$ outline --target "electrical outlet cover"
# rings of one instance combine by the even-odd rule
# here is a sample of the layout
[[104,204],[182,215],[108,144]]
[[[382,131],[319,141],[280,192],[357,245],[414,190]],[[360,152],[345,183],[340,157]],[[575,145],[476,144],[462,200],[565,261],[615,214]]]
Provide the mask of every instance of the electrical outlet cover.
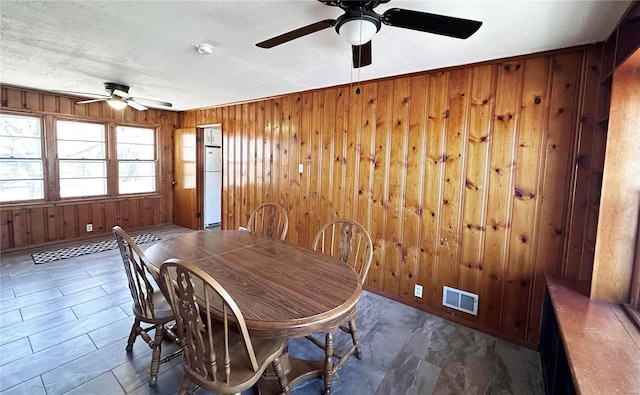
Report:
[[414,292],[414,296],[420,298],[422,298],[423,294],[423,286],[416,284],[415,287]]

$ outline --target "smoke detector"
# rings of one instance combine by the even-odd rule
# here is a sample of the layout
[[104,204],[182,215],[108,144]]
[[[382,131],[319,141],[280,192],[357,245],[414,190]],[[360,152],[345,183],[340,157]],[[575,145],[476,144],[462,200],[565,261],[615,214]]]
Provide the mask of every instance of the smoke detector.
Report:
[[195,46],[199,54],[208,55],[212,54],[214,49],[213,45],[206,43],[196,43]]

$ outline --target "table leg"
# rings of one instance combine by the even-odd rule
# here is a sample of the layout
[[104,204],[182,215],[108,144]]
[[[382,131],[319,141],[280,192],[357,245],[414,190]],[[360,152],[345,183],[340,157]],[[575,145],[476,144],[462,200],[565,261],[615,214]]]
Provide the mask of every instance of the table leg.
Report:
[[[283,370],[286,374],[291,389],[302,382],[315,377],[321,377],[325,376],[325,363],[321,361],[306,360],[290,357],[287,349],[280,358]],[[259,395],[265,395],[280,394],[280,386],[276,375],[271,365],[265,372],[257,384]]]

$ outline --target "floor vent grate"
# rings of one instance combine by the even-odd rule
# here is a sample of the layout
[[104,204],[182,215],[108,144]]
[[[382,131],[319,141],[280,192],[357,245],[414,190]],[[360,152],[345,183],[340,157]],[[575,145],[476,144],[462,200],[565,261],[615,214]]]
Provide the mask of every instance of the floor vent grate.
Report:
[[478,295],[453,288],[445,286],[443,288],[443,305],[448,307],[468,313],[468,314],[477,315],[478,303]]

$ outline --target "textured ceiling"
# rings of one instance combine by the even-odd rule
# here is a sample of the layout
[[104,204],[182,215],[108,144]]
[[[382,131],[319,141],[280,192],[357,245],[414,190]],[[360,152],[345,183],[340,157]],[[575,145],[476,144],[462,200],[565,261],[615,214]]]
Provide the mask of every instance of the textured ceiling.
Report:
[[[462,40],[383,25],[373,40],[373,64],[358,70],[351,67],[351,48],[330,28],[270,49],[257,48],[255,43],[323,19],[334,19],[342,14],[342,10],[311,0],[283,1],[159,1],[2,1],[0,8],[0,83],[44,90],[64,90],[104,94],[102,82],[111,81],[131,85],[130,95],[172,102],[176,110],[199,108],[342,84],[359,79],[366,80],[602,41],[608,36],[629,5],[630,1],[411,1],[393,0],[374,9],[380,14],[390,8],[396,7],[483,21],[481,29],[469,39]],[[201,42],[214,44],[213,55],[198,55],[194,45]]]

